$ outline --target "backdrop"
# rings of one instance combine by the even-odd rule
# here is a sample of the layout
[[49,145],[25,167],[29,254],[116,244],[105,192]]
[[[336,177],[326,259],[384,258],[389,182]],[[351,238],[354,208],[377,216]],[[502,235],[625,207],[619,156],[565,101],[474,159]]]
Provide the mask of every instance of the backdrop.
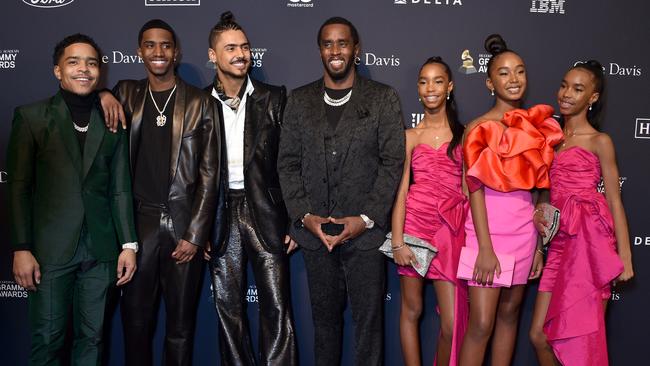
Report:
[[[120,79],[143,79],[146,73],[136,53],[138,28],[151,18],[163,18],[176,29],[183,53],[178,74],[196,86],[209,85],[215,72],[207,62],[208,33],[222,11],[232,10],[253,44],[253,76],[263,81],[294,88],[321,77],[323,71],[316,43],[316,30],[327,17],[338,15],[349,18],[358,28],[363,42],[358,68],[362,74],[395,87],[401,96],[405,125],[412,127],[421,119],[421,106],[417,100],[416,83],[418,68],[428,56],[441,55],[454,69],[455,91],[463,122],[470,120],[490,108],[493,99],[484,85],[487,56],[482,46],[487,34],[500,32],[511,48],[519,52],[527,64],[529,85],[526,104],[546,103],[556,106],[555,95],[564,72],[576,61],[595,58],[604,65],[608,86],[607,111],[603,129],[612,136],[617,148],[621,187],[629,223],[636,275],[631,283],[613,289],[607,320],[611,364],[616,365],[648,365],[650,358],[647,348],[650,301],[650,228],[648,221],[650,171],[647,160],[650,154],[650,112],[648,78],[650,29],[647,25],[650,3],[643,0],[532,0],[110,0],[2,0],[0,16],[0,243],[0,359],[4,365],[25,365],[29,351],[26,292],[12,281],[6,206],[6,149],[14,107],[48,97],[57,92],[58,84],[52,73],[51,52],[56,42],[74,32],[91,34],[104,50],[104,86],[111,87]],[[291,287],[301,365],[312,365],[313,331],[302,253],[298,252],[291,259]],[[199,309],[194,359],[197,365],[219,365],[216,319],[206,275]],[[388,282],[385,304],[385,364],[402,365],[398,329],[400,291],[394,264],[388,264]],[[432,364],[438,327],[432,286],[426,287],[425,312],[420,326],[424,365]],[[530,284],[523,307],[514,365],[537,364],[527,336],[537,283]],[[107,348],[107,364],[123,364],[122,331],[117,308],[111,318]],[[257,335],[257,292],[251,275],[246,301],[253,331]],[[351,366],[353,340],[348,309],[342,364]],[[476,73],[461,68],[463,51],[469,51]],[[159,318],[155,352],[159,360],[164,320]]]

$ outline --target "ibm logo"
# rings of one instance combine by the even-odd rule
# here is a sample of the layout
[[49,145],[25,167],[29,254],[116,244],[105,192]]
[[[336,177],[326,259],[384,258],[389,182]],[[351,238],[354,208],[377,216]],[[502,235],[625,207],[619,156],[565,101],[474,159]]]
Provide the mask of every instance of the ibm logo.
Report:
[[564,6],[565,0],[532,0],[531,4],[530,13],[556,14],[565,14]]
[[640,139],[650,139],[650,118],[637,118],[636,120],[635,133],[635,138]]
[[200,6],[200,0],[145,0],[145,6]]

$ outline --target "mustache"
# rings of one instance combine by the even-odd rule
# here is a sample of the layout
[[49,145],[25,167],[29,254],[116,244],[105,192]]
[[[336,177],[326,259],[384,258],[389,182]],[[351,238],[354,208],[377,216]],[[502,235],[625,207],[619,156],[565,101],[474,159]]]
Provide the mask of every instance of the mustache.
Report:
[[250,60],[246,57],[235,57],[237,58],[233,58],[230,62],[230,64],[235,64],[233,63],[241,62],[248,63],[249,61]]

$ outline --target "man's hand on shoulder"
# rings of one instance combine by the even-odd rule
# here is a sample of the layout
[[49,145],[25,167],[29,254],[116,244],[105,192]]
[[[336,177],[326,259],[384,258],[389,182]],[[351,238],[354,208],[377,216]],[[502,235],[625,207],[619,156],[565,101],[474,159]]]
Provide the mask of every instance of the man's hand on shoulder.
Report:
[[104,90],[99,92],[100,103],[104,112],[104,117],[107,128],[113,133],[117,132],[118,125],[121,121],[122,128],[125,129],[127,128],[126,120],[122,105],[120,103],[113,95],[113,94],[106,90]]
[[123,285],[127,283],[132,279],[137,267],[136,262],[136,255],[135,250],[131,249],[123,249],[120,254],[118,258],[117,269],[117,281],[116,285],[119,286]]
[[31,291],[37,291],[36,285],[40,284],[41,276],[40,267],[32,253],[28,250],[20,250],[14,252],[13,267],[13,273],[15,281],[24,288]]

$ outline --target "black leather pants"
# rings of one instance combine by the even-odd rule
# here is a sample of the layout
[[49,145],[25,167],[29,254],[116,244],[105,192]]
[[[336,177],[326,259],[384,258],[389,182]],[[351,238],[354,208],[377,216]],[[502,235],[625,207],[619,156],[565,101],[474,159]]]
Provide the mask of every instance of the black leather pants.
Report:
[[121,311],[124,334],[126,365],[143,366],[152,365],[152,339],[158,312],[159,300],[161,292],[165,303],[166,325],[162,365],[191,365],[196,316],[203,266],[202,250],[199,250],[189,263],[177,264],[171,255],[177,244],[171,218],[165,206],[155,206],[136,204],[136,227],[140,246],[137,256],[137,270],[131,282],[124,287],[121,300]]
[[247,260],[251,260],[258,296],[260,320],[259,342],[260,358],[259,365],[297,365],[295,337],[291,308],[289,273],[288,268],[289,264],[287,255],[269,253],[261,244],[255,232],[243,191],[231,191],[229,195],[229,212],[231,225],[226,249],[223,255],[212,258],[210,265],[215,305],[219,317],[221,358],[221,365],[256,365],[249,331],[245,300]]

